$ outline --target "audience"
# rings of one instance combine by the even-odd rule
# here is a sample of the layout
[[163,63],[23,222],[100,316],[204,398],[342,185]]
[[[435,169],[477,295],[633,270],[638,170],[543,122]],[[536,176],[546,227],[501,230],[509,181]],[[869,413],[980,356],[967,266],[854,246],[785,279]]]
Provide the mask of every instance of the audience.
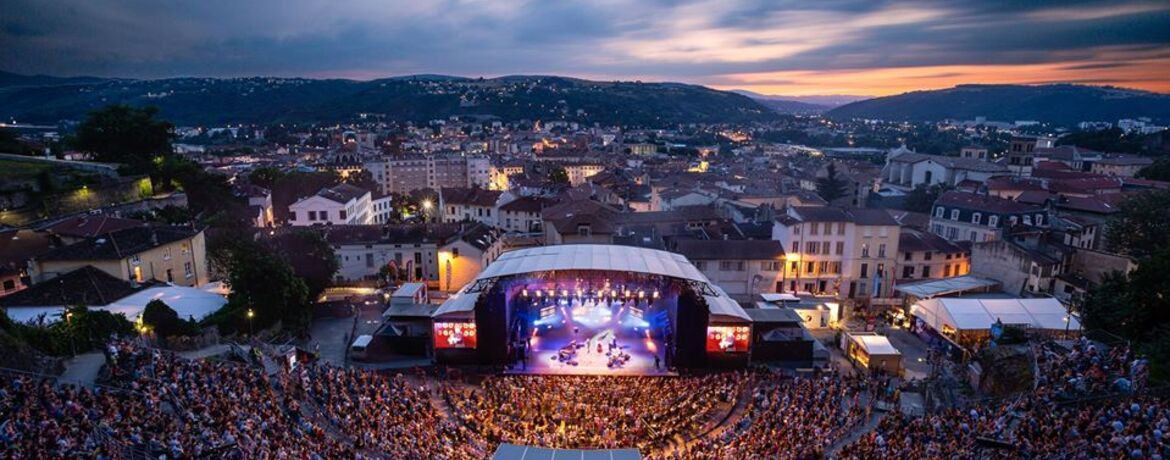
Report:
[[722,373],[697,377],[528,376],[507,375],[487,377],[478,387],[447,384],[443,386],[446,399],[466,425],[494,444],[499,442],[559,448],[605,448],[636,447],[646,452],[662,448],[677,437],[696,432],[730,409],[750,379],[748,373]]
[[488,458],[501,442],[556,448],[638,448],[647,459],[675,460],[868,458],[974,459],[993,455],[1030,458],[1170,458],[1170,406],[1164,400],[1132,395],[1145,365],[1123,346],[1104,350],[1085,340],[1070,350],[1048,345],[1037,346],[1038,388],[1009,402],[940,410],[919,418],[889,411],[877,426],[864,433],[875,401],[897,403],[899,393],[889,379],[829,374],[807,378],[760,370],[673,377],[551,376],[493,375],[465,380],[440,376],[390,374],[311,363],[269,374],[260,365],[213,360],[192,360],[117,340],[106,349],[111,387],[83,388],[25,375],[0,376],[0,458],[161,458],[298,459],[371,458],[457,460]]

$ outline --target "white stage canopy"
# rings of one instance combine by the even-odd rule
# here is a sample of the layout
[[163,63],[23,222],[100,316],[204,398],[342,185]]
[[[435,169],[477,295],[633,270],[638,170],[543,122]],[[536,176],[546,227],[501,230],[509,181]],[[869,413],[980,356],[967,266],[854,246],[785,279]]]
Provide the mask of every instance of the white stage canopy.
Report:
[[1005,324],[1025,324],[1036,329],[1080,331],[1081,325],[1076,317],[1070,317],[1067,310],[1058,300],[1051,298],[1021,298],[1009,299],[989,298],[985,299],[973,298],[935,298],[920,301],[911,306],[911,314],[921,319],[936,330],[941,331],[944,325],[959,330],[987,330],[998,320]]
[[451,317],[465,315],[473,311],[479,292],[466,292],[477,285],[479,281],[527,273],[563,270],[590,270],[640,273],[658,275],[698,282],[708,289],[701,292],[710,307],[711,315],[735,318],[751,321],[745,311],[720,288],[712,284],[685,256],[661,250],[627,246],[587,244],[572,244],[537,247],[503,253],[470,283],[445,301],[433,317]]
[[[137,320],[149,302],[156,299],[160,300],[175,310],[179,318],[185,320],[192,316],[195,320],[200,320],[219,310],[228,302],[224,297],[202,289],[177,286],[159,286],[145,289],[101,307],[91,307],[90,309],[124,314],[131,321]],[[44,306],[42,307],[10,307],[5,311],[12,320],[26,323],[34,321],[43,314],[46,324],[60,321],[64,306]]]

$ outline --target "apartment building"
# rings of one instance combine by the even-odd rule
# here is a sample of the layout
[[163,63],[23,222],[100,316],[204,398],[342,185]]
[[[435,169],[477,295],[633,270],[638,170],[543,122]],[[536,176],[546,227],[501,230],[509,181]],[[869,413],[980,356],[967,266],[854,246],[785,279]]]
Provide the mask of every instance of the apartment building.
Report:
[[458,290],[478,276],[479,272],[502,253],[503,247],[497,231],[485,225],[474,223],[440,223],[379,226],[375,225],[347,225],[316,228],[333,248],[339,265],[335,280],[342,283],[391,276],[403,281],[426,282],[430,288],[445,292]]
[[784,291],[785,251],[780,241],[770,240],[684,240],[678,242],[673,251],[685,256],[711,281],[723,289],[733,298],[742,302],[754,300],[758,294]]
[[890,296],[893,273],[897,260],[900,227],[895,219],[881,209],[846,209],[831,207],[789,207],[773,224],[773,239],[781,242],[786,250],[786,291],[799,291],[855,299]]
[[294,226],[335,225],[363,225],[373,223],[374,217],[372,209],[372,193],[362,188],[348,184],[342,184],[329,188],[323,189],[315,195],[298,200],[289,206],[289,217],[288,224]]
[[458,187],[456,188],[441,188],[439,205],[441,222],[463,222],[476,221],[492,227],[497,226],[497,204],[502,192],[478,188]]
[[194,287],[203,285],[209,281],[204,230],[183,226],[142,226],[115,231],[51,250],[31,259],[29,263],[29,275],[35,284],[47,281],[57,276],[87,266],[92,266],[118,279],[140,283],[149,280],[172,283],[176,285]]
[[1041,226],[1047,226],[1047,210],[1039,206],[1027,204],[996,196],[956,191],[949,191],[939,197],[933,207],[930,223],[930,231],[952,242],[963,241],[980,242],[998,240],[1004,228],[1019,224]]
[[944,278],[965,275],[970,272],[970,250],[965,246],[951,242],[935,234],[902,227],[899,239],[899,251],[903,254],[897,263],[897,280],[903,281]]
[[562,166],[565,170],[569,180],[570,185],[575,187],[584,184],[588,178],[604,171],[605,167],[601,164],[589,163],[577,163],[575,164],[563,164]]
[[417,190],[428,189],[437,190],[447,187],[476,187],[489,188],[492,184],[491,164],[488,158],[483,156],[467,156],[455,153],[439,155],[398,157],[363,164],[365,168],[370,171],[375,181],[380,184],[382,193],[408,194]]

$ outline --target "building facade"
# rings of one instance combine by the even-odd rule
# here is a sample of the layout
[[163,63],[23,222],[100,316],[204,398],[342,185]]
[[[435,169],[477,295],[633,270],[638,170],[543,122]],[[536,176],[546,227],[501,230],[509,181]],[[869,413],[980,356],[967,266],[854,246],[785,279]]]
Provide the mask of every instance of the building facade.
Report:
[[437,190],[447,187],[474,187],[489,188],[492,184],[491,164],[488,158],[483,156],[467,156],[455,153],[450,154],[390,158],[380,161],[365,163],[364,167],[371,172],[375,180],[380,184],[382,193],[408,194],[417,190],[428,189]]
[[315,195],[301,199],[289,206],[289,225],[296,226],[331,225],[364,225],[373,223],[372,200],[372,195],[370,191],[348,184],[341,184],[331,188],[323,189]]
[[48,281],[57,276],[87,266],[92,266],[118,279],[140,283],[151,281],[166,282],[181,286],[198,287],[209,282],[204,230],[180,226],[154,226],[130,228],[95,237],[66,246],[60,247],[32,259],[29,263],[29,274],[35,284]]
[[954,191],[943,193],[934,204],[930,222],[930,231],[952,242],[964,241],[981,242],[997,240],[1005,228],[1019,224],[1041,226],[1047,226],[1047,210],[1041,207],[1017,202],[1009,199],[980,194]]

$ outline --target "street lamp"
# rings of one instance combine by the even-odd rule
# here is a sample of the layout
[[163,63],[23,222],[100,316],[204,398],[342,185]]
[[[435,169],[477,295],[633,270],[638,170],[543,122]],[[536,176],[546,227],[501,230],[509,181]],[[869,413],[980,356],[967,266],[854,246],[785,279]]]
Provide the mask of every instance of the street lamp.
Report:
[[429,199],[424,199],[421,203],[423,210],[423,217],[424,217],[423,221],[426,222],[427,219],[433,206],[433,202]]
[[249,335],[252,335],[254,333],[253,328],[253,323],[254,313],[253,309],[249,308],[247,311],[247,316],[249,323]]
[[77,352],[74,337],[75,331],[71,323],[71,319],[73,315],[73,312],[66,310],[65,317],[69,331],[69,339],[73,356],[77,354]]

